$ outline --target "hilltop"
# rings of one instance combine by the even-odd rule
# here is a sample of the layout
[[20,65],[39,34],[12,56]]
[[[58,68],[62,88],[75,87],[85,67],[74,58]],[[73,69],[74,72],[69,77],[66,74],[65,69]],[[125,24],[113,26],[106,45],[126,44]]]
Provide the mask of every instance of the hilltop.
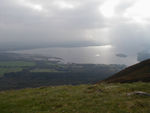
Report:
[[127,84],[103,84],[89,85],[67,86],[44,87],[25,89],[19,90],[5,91],[0,92],[0,113],[149,113],[150,109],[150,98],[149,96],[139,95],[129,95],[127,94],[136,91],[141,91],[145,92],[150,93],[150,83],[143,83],[137,82],[139,83]]
[[129,67],[110,77],[105,80],[104,81],[108,83],[121,82],[119,83],[134,82],[141,81],[146,82],[150,82],[150,59],[143,61],[139,63]]

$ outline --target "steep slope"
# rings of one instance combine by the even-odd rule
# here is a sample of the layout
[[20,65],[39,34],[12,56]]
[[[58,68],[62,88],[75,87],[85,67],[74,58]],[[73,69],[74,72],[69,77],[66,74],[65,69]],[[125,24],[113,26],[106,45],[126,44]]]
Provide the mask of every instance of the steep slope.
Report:
[[103,81],[110,83],[117,82],[123,83],[128,82],[138,82],[136,81],[150,82],[150,59],[149,59],[147,60],[146,60],[142,62],[129,67],[114,75]]

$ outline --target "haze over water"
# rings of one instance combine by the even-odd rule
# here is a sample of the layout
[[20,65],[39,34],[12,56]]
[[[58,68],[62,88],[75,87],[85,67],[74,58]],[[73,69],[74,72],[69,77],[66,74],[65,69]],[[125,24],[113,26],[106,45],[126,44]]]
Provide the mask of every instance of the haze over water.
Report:
[[46,48],[34,49],[28,50],[14,51],[17,53],[33,54],[37,54],[42,55],[54,57],[59,57],[63,59],[64,59],[65,62],[70,63],[81,63],[102,64],[122,64],[131,65],[137,63],[136,56],[136,54],[130,54],[125,58],[117,57],[113,47],[109,46],[96,46],[82,47],[64,48],[58,47]]
[[67,62],[84,63],[94,63],[98,64],[101,63],[110,64],[114,63],[125,64],[130,65],[136,63],[137,55],[140,53],[142,60],[146,58],[150,58],[150,13],[149,0],[83,0],[0,0],[0,51],[12,51],[29,49],[36,48],[52,47],[54,48],[40,49],[21,51],[22,52],[29,53],[42,54],[50,56],[61,57]]

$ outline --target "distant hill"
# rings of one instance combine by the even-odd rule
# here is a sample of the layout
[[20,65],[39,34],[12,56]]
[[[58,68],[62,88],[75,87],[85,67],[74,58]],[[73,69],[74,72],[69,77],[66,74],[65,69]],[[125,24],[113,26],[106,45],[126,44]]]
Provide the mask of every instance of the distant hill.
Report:
[[150,59],[144,61],[129,67],[110,77],[104,80],[104,81],[108,83],[121,82],[119,83],[134,82],[141,81],[146,82],[150,82]]

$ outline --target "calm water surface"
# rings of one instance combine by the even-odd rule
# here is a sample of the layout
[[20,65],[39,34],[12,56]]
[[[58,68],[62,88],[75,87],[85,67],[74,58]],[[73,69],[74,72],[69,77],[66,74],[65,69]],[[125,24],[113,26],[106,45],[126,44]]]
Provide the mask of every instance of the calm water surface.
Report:
[[128,57],[124,58],[116,57],[116,53],[113,47],[107,46],[96,46],[92,47],[83,47],[65,48],[49,48],[33,49],[29,50],[15,51],[15,52],[19,53],[34,54],[38,54],[47,56],[58,57],[63,58],[65,62],[74,63],[84,63],[101,64],[122,64],[131,65],[137,63],[136,56],[136,54],[128,54]]

